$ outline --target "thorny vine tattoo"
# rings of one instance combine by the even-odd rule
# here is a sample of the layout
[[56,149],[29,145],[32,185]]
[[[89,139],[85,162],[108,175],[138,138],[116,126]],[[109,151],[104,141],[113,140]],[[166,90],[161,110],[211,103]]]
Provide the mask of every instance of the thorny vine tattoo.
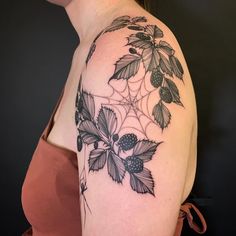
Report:
[[[160,39],[164,36],[162,30],[155,25],[144,24],[148,20],[144,17],[138,17],[122,16],[117,18],[95,38],[90,48],[86,61],[86,66],[88,66],[89,62],[96,50],[96,42],[103,34],[121,29],[126,28],[134,32],[127,37],[127,43],[125,46],[129,47],[129,53],[116,60],[114,73],[108,80],[108,84],[112,89],[112,93],[109,97],[89,93],[82,87],[82,75],[78,87],[78,91],[76,99],[76,106],[75,121],[78,129],[77,144],[78,151],[80,152],[88,146],[93,147],[89,154],[85,153],[84,158],[88,155],[88,167],[89,171],[98,171],[104,168],[107,162],[107,171],[112,180],[117,183],[122,183],[126,173],[130,174],[130,185],[133,191],[144,194],[147,193],[154,195],[154,181],[150,170],[143,165],[151,160],[161,142],[157,142],[149,140],[147,134],[147,127],[151,124],[158,125],[163,130],[169,125],[171,118],[171,114],[166,104],[174,103],[183,107],[178,89],[172,78],[177,78],[183,81],[183,69],[180,62],[175,56],[175,52],[171,45]],[[86,210],[85,205],[91,211],[85,198],[84,194],[87,189],[86,180],[86,166],[84,161],[83,171],[80,176],[81,186],[81,195],[83,195],[85,216],[86,216]],[[153,94],[160,99],[150,112],[149,100],[153,98]],[[97,114],[95,114],[95,99],[101,99],[101,106]],[[135,78],[139,71],[142,62],[145,72],[141,78]],[[131,127],[126,120],[134,118],[137,122]],[[129,132],[124,131],[129,128]]]

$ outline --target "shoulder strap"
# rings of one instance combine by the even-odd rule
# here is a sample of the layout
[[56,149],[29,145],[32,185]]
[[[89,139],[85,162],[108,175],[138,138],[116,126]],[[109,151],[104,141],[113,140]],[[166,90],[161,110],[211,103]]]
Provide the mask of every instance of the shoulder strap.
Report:
[[[191,203],[186,203],[182,205],[181,206],[181,207],[177,224],[176,229],[174,236],[180,236],[181,234],[184,219],[187,218],[188,223],[191,229],[192,228],[196,233],[200,234],[204,234],[205,233],[207,229],[207,225],[205,220],[203,216],[196,206],[195,206]],[[200,222],[201,222],[201,226],[198,225],[194,220],[190,210],[193,210],[199,218]]]

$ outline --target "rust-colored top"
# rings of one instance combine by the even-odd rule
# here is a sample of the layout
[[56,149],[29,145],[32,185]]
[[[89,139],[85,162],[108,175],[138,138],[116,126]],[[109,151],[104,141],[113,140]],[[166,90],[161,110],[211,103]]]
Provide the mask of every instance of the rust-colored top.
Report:
[[[22,204],[24,212],[31,226],[31,227],[22,234],[22,236],[78,236],[82,235],[81,225],[80,204],[80,193],[78,173],[77,154],[73,151],[62,148],[47,142],[48,135],[53,125],[53,119],[64,92],[64,89],[63,89],[46,127],[41,135],[37,146],[33,154],[22,188]],[[176,229],[174,236],[180,236],[184,220],[186,217],[191,228],[192,228],[199,233],[204,233],[206,230],[206,224],[203,217],[196,207],[189,203],[185,203],[181,207]],[[202,223],[202,229],[194,223],[192,217],[190,210],[191,208],[196,211]]]

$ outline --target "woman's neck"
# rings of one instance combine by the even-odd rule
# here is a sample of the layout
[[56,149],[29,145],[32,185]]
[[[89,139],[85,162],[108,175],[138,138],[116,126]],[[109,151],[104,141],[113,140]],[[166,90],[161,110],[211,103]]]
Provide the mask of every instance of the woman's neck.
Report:
[[80,42],[85,42],[93,40],[99,32],[107,26],[114,18],[126,13],[127,12],[133,11],[137,9],[144,10],[133,0],[74,0],[65,7],[67,13],[69,17],[71,22],[74,27],[80,38]]

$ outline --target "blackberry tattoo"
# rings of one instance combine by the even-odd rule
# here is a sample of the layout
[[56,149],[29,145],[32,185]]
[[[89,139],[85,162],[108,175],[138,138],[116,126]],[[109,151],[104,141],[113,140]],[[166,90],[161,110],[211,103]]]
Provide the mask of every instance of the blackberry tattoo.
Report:
[[144,164],[143,165],[143,160],[142,160],[139,158],[135,156],[130,156],[126,158],[124,162],[125,168],[129,173],[138,173],[142,172]]
[[161,86],[163,81],[164,75],[160,70],[154,70],[151,75],[150,81],[153,87],[157,88]]
[[[158,147],[163,141],[158,142],[150,140],[147,133],[148,126],[152,124],[159,126],[162,131],[170,125],[171,114],[167,106],[171,103],[184,107],[180,99],[179,91],[176,85],[176,81],[183,81],[183,76],[184,72],[181,63],[175,55],[175,51],[170,44],[163,40],[164,35],[162,30],[158,26],[147,24],[147,19],[141,16],[135,17],[131,17],[125,15],[117,18],[95,38],[90,48],[86,61],[86,71],[89,66],[90,61],[96,51],[96,41],[105,34],[127,28],[131,33],[127,38],[127,53],[117,60],[114,65],[114,73],[107,80],[107,85],[111,88],[112,92],[109,97],[91,93],[84,88],[82,74],[79,82],[76,103],[75,121],[78,131],[77,146],[78,152],[85,151],[84,159],[88,157],[87,162],[84,162],[83,177],[85,187],[81,192],[85,193],[87,189],[86,180],[86,166],[88,165],[89,173],[102,170],[106,165],[108,174],[115,183],[121,184],[126,175],[130,175],[130,185],[132,190],[140,194],[150,194],[154,196],[154,181],[150,170],[145,167],[145,163],[152,159]],[[151,108],[147,105],[153,93],[155,93],[156,99],[156,104]],[[141,66],[145,71],[142,77],[137,79]],[[128,121],[131,117],[137,121],[134,125]],[[99,97],[100,107],[97,104],[95,110],[95,101]],[[87,145],[91,149],[88,154],[86,150]],[[119,86],[120,81],[123,87]]]
[[135,145],[137,142],[137,137],[136,135],[132,133],[128,133],[128,134],[123,135],[120,139],[118,143],[118,144],[122,150],[126,151],[132,149]]

